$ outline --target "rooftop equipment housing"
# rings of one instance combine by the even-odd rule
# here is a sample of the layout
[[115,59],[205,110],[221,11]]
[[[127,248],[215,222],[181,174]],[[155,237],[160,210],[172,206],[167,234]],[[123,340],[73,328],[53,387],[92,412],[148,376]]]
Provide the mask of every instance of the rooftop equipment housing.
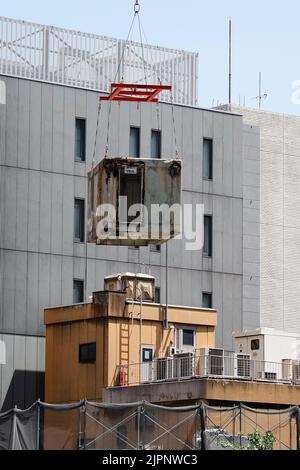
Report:
[[143,302],[154,302],[155,298],[155,277],[145,274],[141,274],[125,273],[123,274],[116,274],[108,276],[104,279],[104,287],[105,291],[120,292],[126,292],[127,299],[133,300],[137,301],[141,299],[141,294]]
[[[91,170],[88,176],[89,205],[88,210],[88,242],[99,245],[138,246],[159,245],[180,234],[181,230],[181,220],[170,209],[174,204],[181,206],[181,181],[182,169],[181,160],[177,159],[170,160],[114,157],[107,157]],[[103,231],[104,219],[109,215],[103,208],[108,204],[114,208],[115,215],[109,217],[109,222]],[[153,217],[153,207],[164,205],[164,217]],[[134,205],[140,205],[139,212],[128,213],[128,209]],[[127,207],[120,203],[120,198],[127,199]]]

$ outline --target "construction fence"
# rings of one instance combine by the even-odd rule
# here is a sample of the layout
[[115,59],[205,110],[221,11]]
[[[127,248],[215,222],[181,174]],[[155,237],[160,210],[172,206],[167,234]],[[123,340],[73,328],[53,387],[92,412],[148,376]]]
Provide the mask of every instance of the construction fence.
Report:
[[0,415],[0,450],[174,450],[242,450],[251,448],[251,436],[257,435],[261,437],[271,435],[271,448],[265,450],[300,450],[300,407],[295,407],[278,411],[253,409],[242,404],[229,408],[210,407],[204,404],[178,408],[154,405],[147,402],[128,404],[100,404],[87,401],[66,405],[51,405],[38,401],[26,410],[14,409]]

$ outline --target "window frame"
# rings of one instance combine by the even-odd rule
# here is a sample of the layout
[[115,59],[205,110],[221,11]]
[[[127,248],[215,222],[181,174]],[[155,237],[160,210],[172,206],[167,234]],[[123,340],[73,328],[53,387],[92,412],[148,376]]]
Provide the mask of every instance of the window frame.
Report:
[[[174,341],[175,349],[180,352],[178,353],[186,352],[190,352],[195,351],[196,347],[196,328],[192,326],[188,325],[176,325],[174,335]],[[183,331],[189,331],[193,332],[193,346],[189,345],[184,345],[183,342]]]
[[[208,181],[213,181],[213,173],[214,147],[214,143],[213,138],[203,137],[203,141],[202,158],[202,176],[203,180]],[[204,156],[205,154],[204,149],[206,141],[210,143],[210,149],[208,166],[209,170],[209,176],[205,175],[204,176],[204,172],[205,164],[204,166],[205,160]]]
[[[212,258],[213,254],[213,216],[210,214],[205,214],[204,217],[204,231],[203,250],[203,257],[210,258]],[[209,219],[211,221],[210,226],[210,236],[209,247],[209,251],[205,251],[206,247],[204,246],[206,245],[205,240],[205,221]]]
[[[254,338],[256,339],[252,339],[250,345],[251,352],[252,351],[256,351],[260,350],[260,339],[258,338]],[[259,344],[258,345],[258,348],[257,346],[253,347],[251,346],[255,343]]]
[[[74,200],[74,232],[73,234],[74,238],[74,242],[77,243],[84,244],[85,242],[86,237],[85,234],[85,226],[86,228],[85,219],[86,206],[85,199],[83,198],[75,197]],[[76,237],[75,228],[75,219],[76,207],[76,203],[77,201],[81,201],[83,206],[82,209],[82,233],[80,237]]]
[[[94,364],[96,363],[97,355],[97,343],[95,342],[91,342],[93,343],[83,343],[79,344],[79,355],[78,359],[80,364]],[[94,349],[93,354],[93,358],[88,358],[85,360],[82,359],[82,349],[85,347],[91,347],[92,345]],[[86,355],[89,356],[89,354]]]
[[[141,128],[137,126],[130,126],[129,139],[129,158],[137,158],[135,159],[141,158]],[[138,156],[135,156],[131,155],[131,132],[133,129],[137,131],[138,131],[138,153],[137,151]]]
[[[86,158],[87,140],[86,136],[87,126],[87,119],[83,117],[76,116],[75,119],[75,147],[74,152],[75,162],[78,163],[86,163]],[[84,122],[84,132],[83,139],[84,137],[83,154],[83,158],[77,156],[77,122],[79,121]]]
[[[156,304],[161,304],[161,287],[157,286],[155,286],[155,299],[154,299]],[[157,300],[157,294],[159,294],[159,300]]]
[[[151,159],[156,159],[158,160],[162,158],[162,131],[159,129],[151,129],[151,143],[150,141],[151,147]],[[159,144],[158,142],[159,153],[158,151],[159,156],[153,156],[152,151],[152,136],[155,134],[159,136]]]
[[[212,292],[203,291],[202,294],[202,308],[212,309],[213,307],[213,296]],[[204,297],[205,295],[209,295],[210,297],[210,301],[211,299],[210,304],[212,306],[208,307],[204,306]]]
[[[75,278],[73,280],[73,304],[84,303],[85,288],[85,284],[83,279]],[[75,284],[77,283],[81,283],[82,289],[82,301],[80,302],[75,302],[74,299],[74,292]]]

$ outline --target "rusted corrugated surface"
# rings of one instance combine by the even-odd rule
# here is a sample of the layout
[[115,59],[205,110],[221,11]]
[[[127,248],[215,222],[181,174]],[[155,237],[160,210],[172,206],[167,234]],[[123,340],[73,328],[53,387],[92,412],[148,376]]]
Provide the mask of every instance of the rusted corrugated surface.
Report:
[[[180,160],[143,159],[121,158],[110,158],[103,159],[89,174],[89,189],[88,228],[88,242],[104,245],[122,245],[129,246],[134,245],[145,246],[151,244],[160,244],[179,234],[181,229],[180,224],[176,224],[176,220],[170,219],[166,227],[170,233],[168,237],[162,235],[162,224],[154,220],[151,216],[151,208],[155,205],[164,205],[171,207],[175,204],[181,204],[181,177],[182,169]],[[119,197],[128,193],[128,201],[144,205],[144,214],[148,213],[148,219],[144,215],[143,221],[139,226],[140,231],[133,236],[127,236],[128,223],[124,223],[120,216]],[[116,219],[112,221],[106,233],[100,233],[97,226],[104,216],[100,214],[99,208],[105,204],[112,204],[116,211]]]

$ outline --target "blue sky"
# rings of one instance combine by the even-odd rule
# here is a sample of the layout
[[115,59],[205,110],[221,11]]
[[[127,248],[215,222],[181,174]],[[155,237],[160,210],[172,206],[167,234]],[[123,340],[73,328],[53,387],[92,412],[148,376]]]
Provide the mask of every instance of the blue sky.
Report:
[[[206,106],[227,101],[227,71],[228,21],[231,16],[233,23],[233,101],[243,103],[245,97],[247,106],[257,106],[257,101],[252,98],[258,95],[258,73],[262,71],[263,81],[263,91],[268,93],[268,99],[262,105],[267,109],[300,115],[300,104],[292,104],[292,82],[300,79],[300,0],[253,0],[249,2],[238,0],[210,0],[209,2],[200,0],[140,0],[142,21],[149,42],[168,47],[191,50],[199,52],[199,105]],[[0,15],[33,21],[116,37],[126,38],[133,13],[133,0],[115,0],[111,1],[97,0],[54,0],[43,2],[35,0],[11,0],[1,4]],[[137,30],[134,39],[138,39]]]

